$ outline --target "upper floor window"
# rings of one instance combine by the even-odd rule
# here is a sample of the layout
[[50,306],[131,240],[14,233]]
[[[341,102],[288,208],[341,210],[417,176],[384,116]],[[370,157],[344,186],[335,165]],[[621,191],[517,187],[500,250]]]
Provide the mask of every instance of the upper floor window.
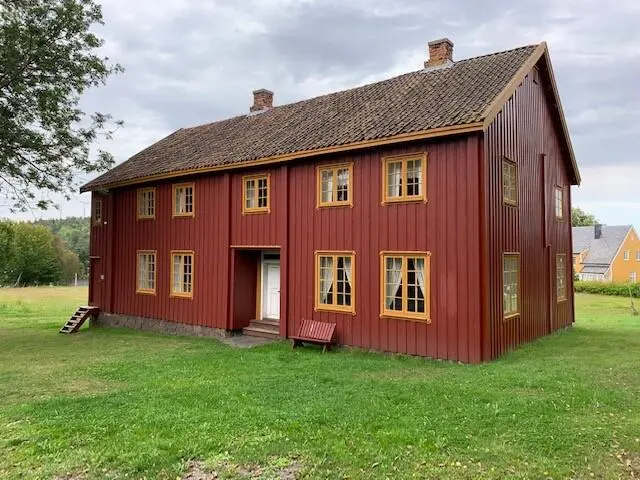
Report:
[[270,210],[270,175],[245,176],[242,180],[243,184],[243,213],[268,213]]
[[102,225],[103,219],[103,200],[100,198],[95,198],[93,202],[92,209],[92,223],[95,225]]
[[556,219],[562,220],[564,217],[564,191],[562,187],[556,185],[555,192],[555,213]]
[[503,254],[503,314],[504,318],[509,318],[519,314],[519,295],[520,291],[519,287],[520,277],[520,254],[515,253]]
[[353,205],[352,188],[353,164],[342,164],[340,165],[334,165],[318,167],[318,176],[317,180],[318,190],[318,207],[333,206],[348,206]]
[[624,260],[624,261],[628,261],[630,258],[630,250],[624,250],[623,254]]
[[137,251],[137,286],[136,293],[155,294],[156,276],[156,251]]
[[179,184],[173,185],[173,216],[194,216],[194,183],[186,183],[184,184]]
[[355,313],[355,299],[354,256],[352,252],[316,252],[316,309],[334,311]]
[[144,188],[138,189],[137,194],[137,219],[151,219],[155,218],[155,199],[156,189],[152,187],[153,188]]
[[430,252],[381,252],[381,315],[395,317],[430,321]]
[[516,163],[506,158],[503,158],[502,167],[503,202],[507,204],[516,206],[518,202],[518,188],[517,167]]
[[425,153],[418,154],[397,156],[383,158],[383,203],[390,202],[401,202],[422,200],[426,199],[425,191],[426,189],[426,165],[427,161]]
[[193,297],[193,261],[194,255],[192,251],[171,251],[171,296],[178,297]]
[[636,261],[640,261],[640,250],[637,250],[636,253]]
[[558,301],[567,300],[567,284],[566,282],[567,276],[566,255],[562,254],[556,254],[556,270],[557,292],[557,297]]

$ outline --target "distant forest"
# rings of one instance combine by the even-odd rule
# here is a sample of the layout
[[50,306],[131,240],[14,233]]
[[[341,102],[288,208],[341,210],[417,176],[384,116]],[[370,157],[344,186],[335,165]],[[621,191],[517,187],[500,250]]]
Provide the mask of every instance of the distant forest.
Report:
[[0,221],[0,285],[6,286],[17,285],[66,284],[72,282],[76,275],[82,279],[87,277],[89,258],[89,218],[71,217],[62,219],[41,220],[33,222]]

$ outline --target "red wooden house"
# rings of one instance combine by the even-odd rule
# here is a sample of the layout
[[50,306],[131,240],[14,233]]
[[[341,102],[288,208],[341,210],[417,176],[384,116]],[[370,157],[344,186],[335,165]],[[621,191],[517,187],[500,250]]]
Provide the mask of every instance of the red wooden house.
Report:
[[232,332],[292,337],[304,318],[335,323],[338,344],[476,363],[491,359],[518,345],[572,324],[574,317],[571,264],[570,186],[580,179],[545,43],[454,62],[452,42],[445,39],[429,43],[429,58],[421,70],[376,83],[274,108],[272,92],[257,89],[250,113],[199,127],[180,129],[84,186],[92,195],[90,303],[102,309],[97,323],[220,336]]

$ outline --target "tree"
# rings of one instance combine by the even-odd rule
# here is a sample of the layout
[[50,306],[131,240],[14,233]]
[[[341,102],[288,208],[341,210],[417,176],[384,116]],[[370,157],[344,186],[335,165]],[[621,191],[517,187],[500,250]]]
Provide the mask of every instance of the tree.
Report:
[[586,212],[578,207],[574,207],[576,208],[572,208],[571,217],[572,225],[573,227],[582,226],[591,226],[599,223],[599,220],[592,214]]
[[[97,54],[104,41],[91,31],[92,26],[104,24],[101,7],[92,0],[3,0],[0,4],[0,129],[0,194],[9,200],[15,210],[25,210],[34,200],[38,189],[64,194],[67,198],[74,189],[74,175],[80,171],[88,173],[104,170],[113,164],[113,156],[100,149],[94,159],[89,158],[89,149],[100,137],[110,138],[113,130],[123,122],[114,122],[110,114],[98,113],[88,114],[79,107],[80,96],[89,88],[105,84],[108,76],[122,71],[122,67]],[[53,203],[49,199],[36,202],[38,207],[45,209]]]
[[43,226],[26,223],[14,223],[13,228],[13,237],[14,245],[12,258],[8,259],[7,269],[5,276],[4,283],[11,284],[18,282],[25,285],[32,285],[54,283],[59,282],[61,275],[61,264],[55,243],[55,237],[51,231]]

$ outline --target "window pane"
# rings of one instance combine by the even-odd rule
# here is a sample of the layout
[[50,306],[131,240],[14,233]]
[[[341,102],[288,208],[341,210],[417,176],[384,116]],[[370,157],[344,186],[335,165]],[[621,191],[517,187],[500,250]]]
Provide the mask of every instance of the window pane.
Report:
[[515,255],[505,255],[503,259],[503,311],[505,316],[513,315],[519,312],[519,284],[518,286],[519,278],[519,256]]
[[402,196],[402,162],[387,162],[387,197],[395,197]]
[[173,286],[172,291],[176,293],[182,292],[181,278],[182,262],[182,255],[173,255]]
[[402,265],[403,261],[402,257],[385,257],[385,307],[390,310],[402,310]]
[[255,180],[246,180],[245,185],[245,208],[250,209],[255,208]]
[[333,257],[329,256],[320,256],[319,259],[319,294],[319,298],[320,304],[328,305],[333,304],[332,285],[333,287]]
[[422,160],[411,160],[407,162],[407,196],[419,196],[421,192],[422,184]]
[[349,186],[349,168],[342,168],[337,171],[337,201],[342,202],[347,202],[349,199],[349,194],[348,190]]
[[333,200],[333,170],[321,170],[321,201],[324,203],[331,203]]
[[258,179],[258,208],[267,208],[268,202],[268,182],[266,178]]

